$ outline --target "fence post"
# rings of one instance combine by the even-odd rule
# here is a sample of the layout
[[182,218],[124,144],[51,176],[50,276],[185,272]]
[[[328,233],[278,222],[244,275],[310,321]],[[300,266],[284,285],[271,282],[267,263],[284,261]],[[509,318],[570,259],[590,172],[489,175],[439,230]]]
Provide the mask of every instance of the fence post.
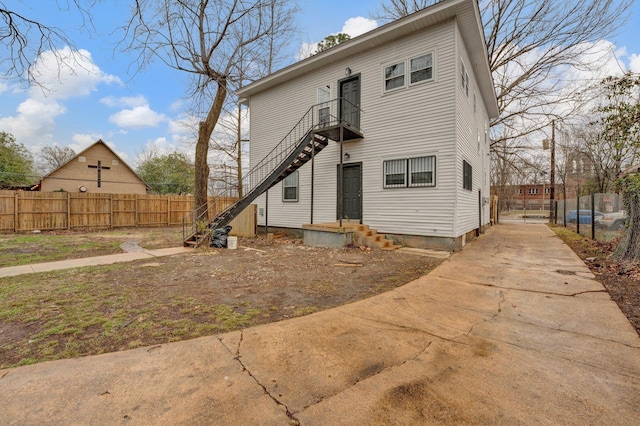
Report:
[[167,216],[166,214],[167,220],[167,226],[170,226],[171,224],[171,219],[170,221],[171,213],[171,195],[167,194]]
[[577,233],[580,234],[580,196],[578,193],[577,198],[577,202],[576,219]]
[[591,196],[591,238],[595,240],[595,195],[592,191]]
[[19,227],[19,209],[18,205],[19,201],[19,193],[20,192],[16,191],[14,197],[14,232],[17,232]]
[[71,228],[71,193],[67,191],[67,230],[70,230]]

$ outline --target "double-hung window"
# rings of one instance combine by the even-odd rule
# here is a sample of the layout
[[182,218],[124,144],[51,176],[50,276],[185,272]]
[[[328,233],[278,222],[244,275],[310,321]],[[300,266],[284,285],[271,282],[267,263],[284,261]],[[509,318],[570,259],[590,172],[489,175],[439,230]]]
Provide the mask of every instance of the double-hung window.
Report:
[[413,84],[433,79],[433,53],[429,53],[415,58],[410,59],[410,83]]
[[385,91],[390,91],[401,88],[405,87],[405,62],[404,61],[384,67],[385,85]]
[[384,174],[384,188],[428,187],[429,186],[435,186],[435,156],[420,157],[405,159],[388,160],[383,162]]
[[406,187],[406,159],[401,159],[399,160],[392,160],[384,161],[384,188],[389,188]]
[[298,171],[295,171],[286,177],[283,181],[283,201],[288,202],[298,202]]
[[435,160],[435,156],[429,156],[427,157],[409,158],[409,186],[413,187],[424,186],[434,186],[435,182],[434,180]]

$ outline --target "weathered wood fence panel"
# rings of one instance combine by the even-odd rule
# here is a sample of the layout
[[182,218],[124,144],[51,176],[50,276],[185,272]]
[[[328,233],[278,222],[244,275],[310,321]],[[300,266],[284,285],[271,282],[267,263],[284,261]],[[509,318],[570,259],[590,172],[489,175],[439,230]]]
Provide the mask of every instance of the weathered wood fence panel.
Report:
[[[194,208],[194,196],[162,195],[105,194],[54,192],[0,191],[0,232],[27,232],[37,230],[101,229],[121,227],[177,226],[183,224],[183,220]],[[255,236],[257,227],[256,206],[250,206],[231,223],[233,235],[249,237]],[[215,199],[211,196],[209,203],[211,217],[235,201],[235,198]]]
[[10,232],[14,230],[16,226],[15,222],[16,212],[16,203],[17,197],[14,191],[0,191],[0,232]]

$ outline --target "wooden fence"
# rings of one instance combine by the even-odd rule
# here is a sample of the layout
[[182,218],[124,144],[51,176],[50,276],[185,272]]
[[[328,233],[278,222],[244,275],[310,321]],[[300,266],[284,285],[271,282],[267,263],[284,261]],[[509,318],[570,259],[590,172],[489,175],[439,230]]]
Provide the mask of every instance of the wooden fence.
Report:
[[[99,194],[56,192],[39,192],[7,191],[0,191],[0,232],[27,232],[39,230],[107,229],[121,227],[181,226],[185,217],[194,210],[194,196],[178,195]],[[231,223],[233,235],[251,237],[256,235],[257,221],[256,206],[252,205],[246,209]],[[232,198],[222,200],[210,198],[210,206],[216,205],[216,210],[209,213],[214,214],[236,200]]]

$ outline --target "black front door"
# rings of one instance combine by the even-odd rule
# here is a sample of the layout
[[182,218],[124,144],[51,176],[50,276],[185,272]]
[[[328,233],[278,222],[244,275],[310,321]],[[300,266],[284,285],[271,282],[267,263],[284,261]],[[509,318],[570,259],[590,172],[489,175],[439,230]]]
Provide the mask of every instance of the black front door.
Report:
[[[343,210],[342,219],[350,219],[361,220],[362,216],[362,202],[361,189],[362,183],[361,164],[343,164],[343,201],[342,206]],[[338,166],[338,177],[340,174],[340,166]],[[338,210],[338,219],[340,219],[340,213]]]
[[340,118],[342,119],[348,124],[358,129],[360,128],[360,115],[359,111],[360,101],[360,79],[358,75],[341,81],[340,84]]

